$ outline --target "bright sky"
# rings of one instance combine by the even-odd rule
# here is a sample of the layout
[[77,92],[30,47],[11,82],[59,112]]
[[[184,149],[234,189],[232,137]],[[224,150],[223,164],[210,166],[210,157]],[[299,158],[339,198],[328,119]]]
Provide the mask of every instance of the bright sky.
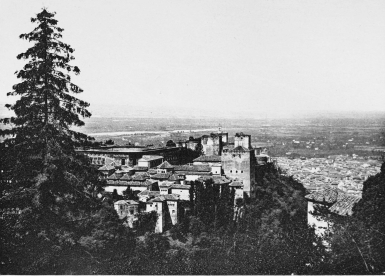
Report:
[[219,115],[244,110],[251,112],[275,111],[287,113],[312,110],[373,111],[385,110],[385,1],[339,0],[302,1],[276,0],[226,1],[222,0],[130,1],[125,0],[103,1],[96,0],[70,1],[32,0],[24,1],[0,0],[0,102],[13,102],[14,98],[5,95],[17,81],[13,73],[21,68],[25,62],[16,60],[16,56],[32,45],[18,38],[19,34],[31,31],[35,25],[29,20],[44,7],[56,12],[60,27],[64,27],[63,40],[75,49],[73,65],[78,65],[82,73],[72,79],[86,91],[80,97],[97,107],[129,109],[133,107],[158,110],[194,110],[214,112]]

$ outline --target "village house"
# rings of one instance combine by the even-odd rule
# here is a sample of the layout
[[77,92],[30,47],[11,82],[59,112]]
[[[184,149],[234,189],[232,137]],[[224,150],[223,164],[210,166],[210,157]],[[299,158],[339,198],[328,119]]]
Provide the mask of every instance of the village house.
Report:
[[320,236],[324,235],[326,230],[330,227],[327,220],[323,219],[320,217],[313,214],[317,206],[323,206],[329,209],[329,211],[341,216],[347,216],[352,215],[353,211],[352,211],[354,204],[360,200],[360,197],[349,195],[343,191],[337,188],[328,188],[318,191],[316,191],[305,196],[308,202],[308,224],[315,227],[315,233]]
[[180,207],[178,203],[179,203],[179,196],[171,194],[167,194],[163,195],[160,195],[154,198],[147,201],[146,204],[146,212],[151,212],[156,210],[158,217],[155,228],[155,233],[161,233],[166,230],[173,225],[175,225],[179,220]]
[[206,165],[182,165],[178,166],[175,166],[174,169],[175,174],[184,176],[186,181],[193,181],[197,180],[200,177],[205,175],[207,176],[211,176],[212,174],[212,170],[210,166]]
[[139,203],[133,200],[119,200],[114,203],[114,207],[120,219],[125,219],[129,227],[132,228],[134,227],[134,223],[137,219],[135,214],[138,214],[138,209]]
[[158,155],[144,155],[143,157],[138,160],[138,166],[144,167],[151,168],[155,167],[159,165],[163,162],[163,157]]
[[206,166],[220,165],[221,163],[221,156],[215,155],[202,155],[197,158],[193,160],[193,165],[208,165]]
[[177,194],[181,200],[186,200],[187,202],[190,198],[190,185],[174,184],[172,184],[170,188],[171,195],[172,194]]
[[101,178],[105,179],[112,174],[115,170],[115,166],[108,164],[106,164],[104,165],[97,170],[101,173]]
[[153,191],[145,190],[137,194],[138,197],[140,202],[147,202],[150,198],[154,198],[160,195],[160,191]]

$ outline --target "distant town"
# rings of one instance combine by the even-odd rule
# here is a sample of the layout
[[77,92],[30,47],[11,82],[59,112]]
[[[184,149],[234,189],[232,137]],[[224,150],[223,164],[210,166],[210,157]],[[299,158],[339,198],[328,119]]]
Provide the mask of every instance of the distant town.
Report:
[[369,176],[375,175],[380,172],[382,163],[379,160],[361,157],[356,155],[351,156],[347,155],[336,155],[325,158],[304,158],[292,159],[284,157],[278,157],[276,160],[283,173],[290,176],[302,183],[307,190],[312,191],[323,189],[327,186],[336,187],[352,195],[361,196],[364,181],[368,179]]

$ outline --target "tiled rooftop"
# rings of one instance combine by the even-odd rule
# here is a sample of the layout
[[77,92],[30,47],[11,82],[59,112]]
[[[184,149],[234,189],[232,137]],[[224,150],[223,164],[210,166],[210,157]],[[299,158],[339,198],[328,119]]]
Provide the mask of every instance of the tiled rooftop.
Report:
[[148,167],[138,166],[134,166],[133,170],[134,169],[136,171],[147,171],[148,169]]
[[100,171],[104,171],[113,170],[116,168],[113,166],[109,165],[105,165],[103,166],[98,169]]
[[132,179],[135,181],[145,181],[148,177],[145,176],[147,175],[141,174],[136,174],[134,175],[133,175]]
[[171,189],[182,189],[189,190],[190,188],[190,186],[188,185],[177,184],[173,184],[171,187]]
[[221,162],[221,156],[212,155],[208,156],[203,155],[193,160],[195,162]]
[[147,187],[152,184],[146,181],[144,182],[136,181],[129,181],[111,180],[107,180],[107,185],[110,186],[134,186],[138,187],[139,186]]
[[127,205],[138,205],[139,203],[133,200],[121,200],[117,201],[113,204],[118,204],[118,205],[122,204]]
[[171,169],[175,167],[171,165],[168,161],[164,161],[163,163],[156,167],[159,169]]
[[148,168],[148,173],[151,174],[156,174],[157,172],[157,170],[152,168],[150,168],[149,170]]
[[152,177],[150,178],[154,179],[165,180],[170,179],[168,178],[172,175],[169,173],[158,173],[150,176]]
[[184,179],[184,177],[180,175],[179,175],[174,174],[170,176],[169,179],[171,181],[177,181],[183,179]]
[[243,183],[239,181],[234,181],[230,183],[229,186],[232,187],[243,187]]
[[145,190],[143,191],[139,193],[138,192],[138,196],[156,196],[160,195],[160,191],[155,191]]
[[179,195],[171,194],[168,194],[164,195],[160,195],[155,198],[151,200],[147,201],[147,203],[159,202],[168,201],[178,201],[179,199]]
[[337,188],[329,188],[314,192],[304,197],[309,200],[314,201],[320,203],[327,203],[331,205],[329,210],[339,215],[345,216],[348,215],[352,215],[353,211],[352,211],[354,204],[360,200],[360,197],[349,195],[343,191]]
[[114,173],[108,177],[107,176],[107,180],[117,180],[121,178],[119,177]]
[[211,170],[210,166],[206,165],[179,165],[181,166],[176,166],[174,167],[174,171],[178,172],[180,171],[201,172],[211,172]]
[[119,179],[122,181],[131,181],[132,179],[132,177],[130,175],[126,174],[125,174]]
[[326,188],[326,189],[309,194],[305,196],[306,199],[317,202],[323,203],[323,202],[331,204],[336,202],[338,198],[338,194],[340,193],[344,193],[343,191],[336,188]]
[[245,147],[241,146],[239,146],[234,148],[230,151],[233,152],[246,152],[251,151]]
[[141,159],[137,160],[140,161],[149,161],[161,159],[163,158],[163,156],[155,155],[143,155]]

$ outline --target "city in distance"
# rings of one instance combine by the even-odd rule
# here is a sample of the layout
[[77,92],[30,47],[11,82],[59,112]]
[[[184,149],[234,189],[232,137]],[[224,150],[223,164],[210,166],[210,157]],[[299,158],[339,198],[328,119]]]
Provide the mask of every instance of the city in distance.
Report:
[[[291,142],[300,140],[307,141],[315,139],[320,143],[313,148],[307,150],[296,150],[305,156],[318,156],[336,153],[347,154],[367,152],[368,148],[374,148],[384,146],[383,136],[385,113],[378,112],[352,113],[316,113],[299,114],[296,118],[272,118],[265,115],[258,118],[218,118],[214,117],[182,118],[175,116],[165,117],[167,116],[152,117],[147,114],[135,114],[138,116],[128,116],[104,117],[96,115],[86,120],[85,126],[78,129],[100,141],[108,139],[114,140],[117,145],[125,145],[129,143],[141,143],[141,145],[163,143],[170,139],[178,140],[187,139],[191,136],[198,136],[210,132],[216,132],[219,127],[224,131],[231,133],[242,131],[252,135],[252,142],[266,142],[274,144],[273,155],[284,155],[289,151],[297,152],[294,148],[290,148]],[[352,140],[347,148],[342,146]]]

